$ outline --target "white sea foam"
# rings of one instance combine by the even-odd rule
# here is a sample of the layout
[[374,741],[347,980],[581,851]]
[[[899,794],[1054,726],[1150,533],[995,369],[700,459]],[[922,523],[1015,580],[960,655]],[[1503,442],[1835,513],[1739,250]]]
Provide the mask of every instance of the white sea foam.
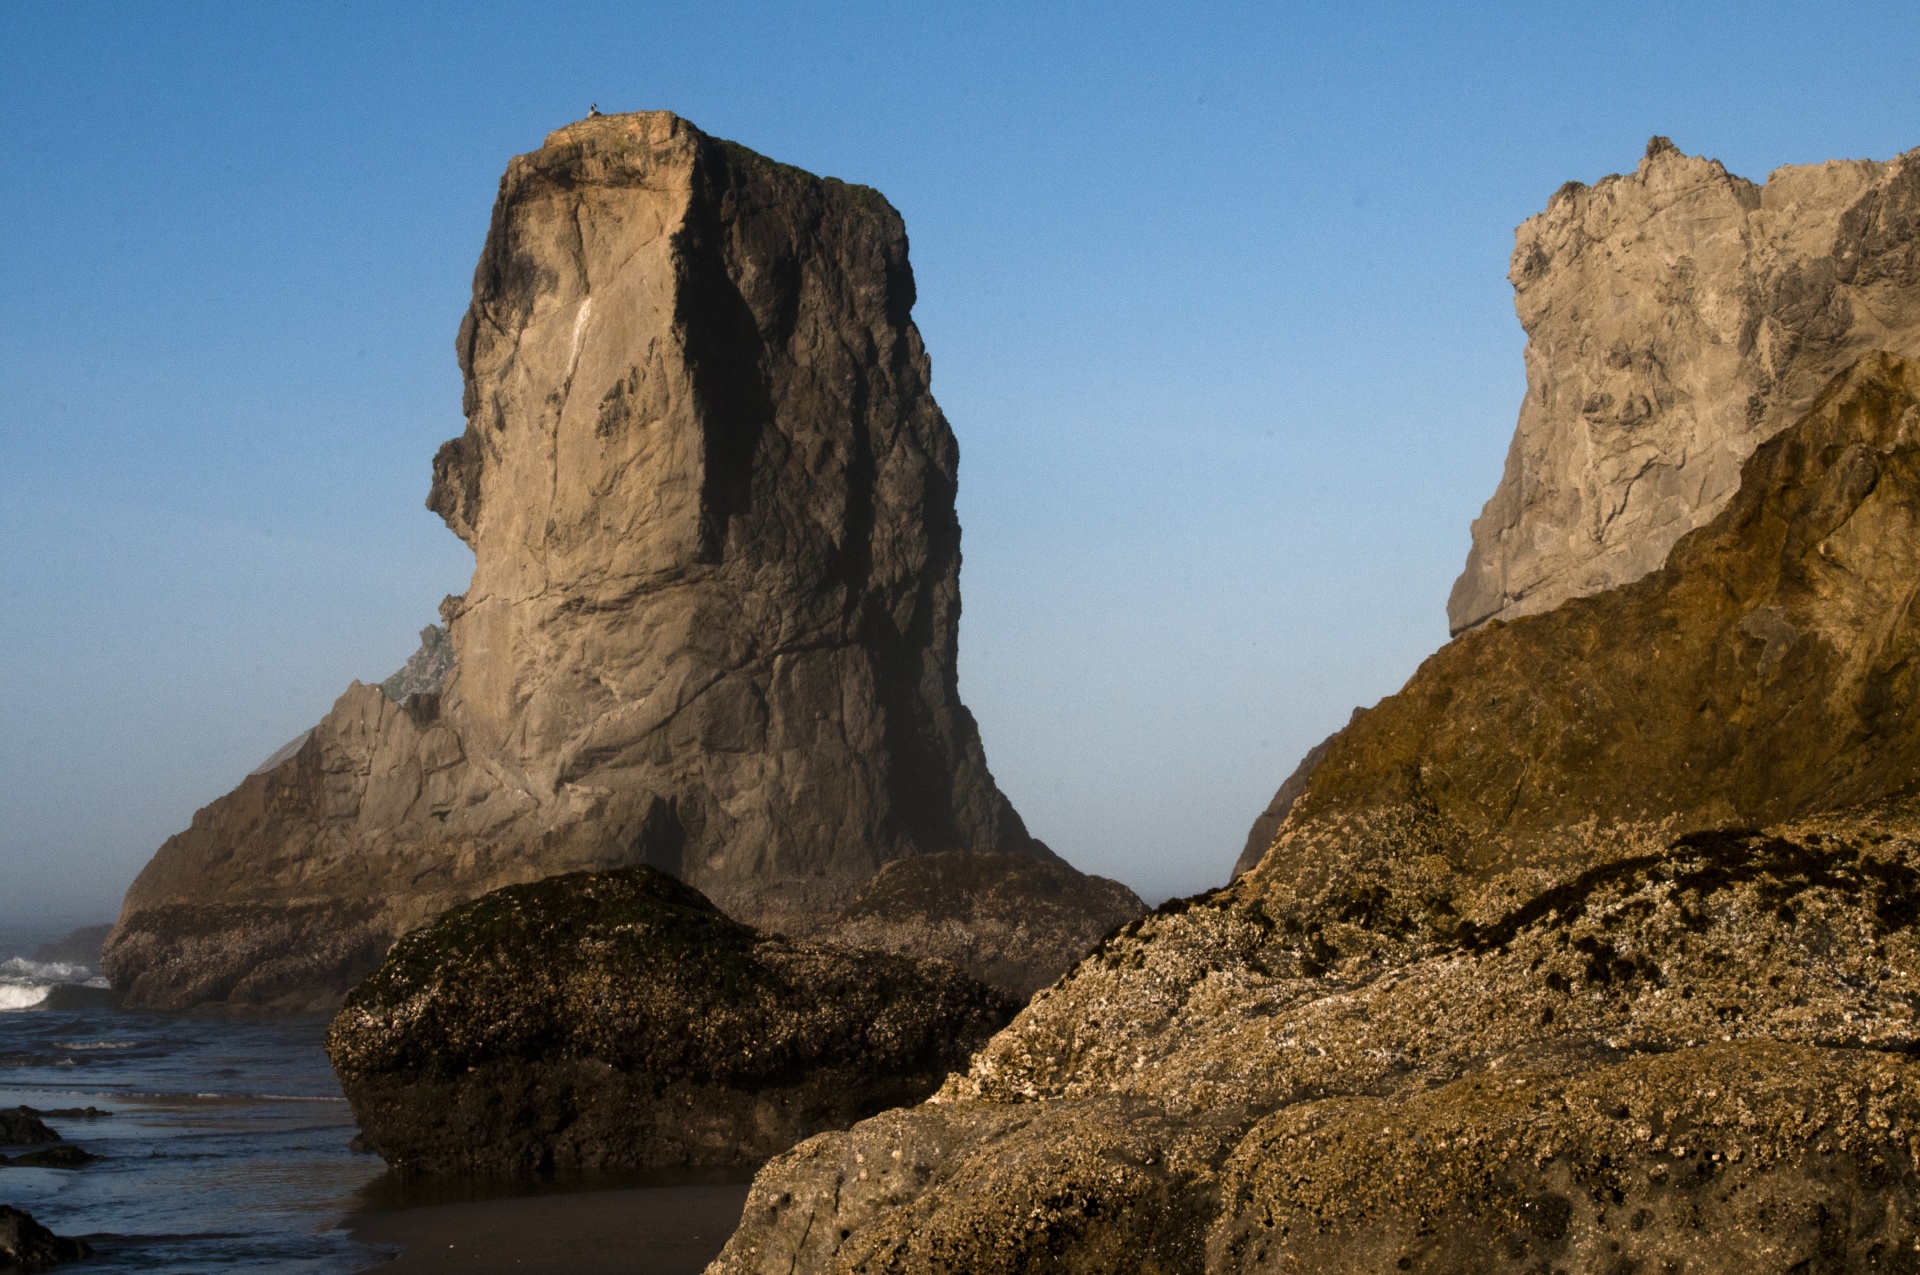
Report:
[[30,1008],[43,1002],[49,994],[50,986],[46,985],[38,986],[23,985],[5,982],[0,982],[0,1012]]
[[45,1001],[53,987],[62,984],[101,988],[109,986],[108,981],[87,965],[63,962],[36,962],[20,956],[0,962],[0,1012],[31,1008]]

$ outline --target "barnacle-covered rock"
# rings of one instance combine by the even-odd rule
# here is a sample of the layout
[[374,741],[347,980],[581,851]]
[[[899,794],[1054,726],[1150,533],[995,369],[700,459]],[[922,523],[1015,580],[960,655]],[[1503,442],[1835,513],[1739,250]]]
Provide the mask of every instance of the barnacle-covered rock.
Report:
[[1464,635],[1430,659],[1400,694],[1357,716],[1301,782],[1268,852],[1226,890],[1169,904],[1125,927],[1031,1004],[928,1103],[810,1141],[765,1167],[715,1275],[779,1272],[1531,1272],[1920,1270],[1920,718],[1920,626],[1920,377],[1911,363],[1876,354],[1834,381],[1808,414],[1749,458],[1739,494],[1644,580]]
[[398,942],[378,971],[352,993],[330,1028],[326,1045],[369,1146],[402,1171],[463,1170],[542,1173],[553,1169],[753,1164],[811,1135],[926,1096],[1011,1014],[1019,1002],[942,962],[786,940],[732,921],[693,889],[647,866],[569,875],[499,890],[452,910]]

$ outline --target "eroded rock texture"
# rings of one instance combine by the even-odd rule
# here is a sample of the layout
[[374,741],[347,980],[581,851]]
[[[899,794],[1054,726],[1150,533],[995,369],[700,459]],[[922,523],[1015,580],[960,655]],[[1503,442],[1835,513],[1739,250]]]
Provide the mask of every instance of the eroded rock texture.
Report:
[[1762,186],[1731,175],[1716,161],[1686,155],[1656,137],[1634,173],[1565,186],[1517,232],[1510,277],[1526,335],[1527,391],[1500,484],[1473,528],[1473,548],[1447,608],[1452,630],[1551,609],[1562,601],[1627,583],[1660,566],[1678,538],[1716,516],[1737,488],[1742,464],[1756,446],[1798,418],[1829,379],[1870,350],[1920,355],[1920,151],[1887,162],[1847,161],[1777,169]]
[[1920,799],[1920,730],[1910,678],[1920,645],[1909,606],[1920,586],[1920,369],[1877,354],[1830,386],[1804,418],[1754,452],[1735,499],[1639,582],[1462,636],[1329,743],[1263,859],[1224,891],[1168,905],[1123,930],[1032,1003],[929,1103],[813,1139],[766,1166],[716,1272],[1442,1272],[1920,1270]]
[[942,963],[766,936],[725,916],[695,890],[654,869],[639,866],[607,872],[571,874],[497,891],[452,910],[399,942],[376,974],[354,991],[330,1028],[327,1047],[368,1144],[401,1171],[545,1172],[557,1169],[753,1164],[813,1134],[928,1095],[1012,1014],[1019,1001]]
[[451,661],[433,636],[390,692],[356,684],[294,751],[207,808],[162,848],[131,889],[105,965],[132,1005],[325,1008],[374,967],[394,936],[487,889],[562,872],[645,862],[682,878],[744,921],[802,935],[832,917],[883,863],[952,850],[1051,857],[995,788],[955,682],[960,553],[954,437],[930,394],[901,219],[878,193],[777,164],[664,113],[596,117],[561,129],[507,168],[459,342],[468,427],[435,458],[431,504],[475,550],[472,588],[443,604]]

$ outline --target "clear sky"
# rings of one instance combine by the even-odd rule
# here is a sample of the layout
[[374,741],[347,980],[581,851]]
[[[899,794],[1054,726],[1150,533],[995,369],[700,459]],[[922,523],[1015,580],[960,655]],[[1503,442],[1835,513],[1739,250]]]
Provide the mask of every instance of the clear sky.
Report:
[[1081,868],[1122,878],[1152,900],[1223,882],[1251,821],[1304,749],[1399,684],[1445,637],[1444,600],[1503,459],[1524,381],[1505,270],[1513,231],[1561,182],[1631,169],[1654,132],[1757,180],[1779,164],[1893,155],[1920,142],[1920,7],[1903,4],[782,4],[5,3],[0,29],[0,912],[106,917],[157,844],[325,710],[351,679],[378,680],[403,662],[442,594],[464,590],[471,558],[423,504],[434,447],[462,427],[452,341],[504,162],[587,110],[671,109],[779,160],[881,189],[906,216],[937,393],[962,443],[963,683],[997,777],[1036,832]]

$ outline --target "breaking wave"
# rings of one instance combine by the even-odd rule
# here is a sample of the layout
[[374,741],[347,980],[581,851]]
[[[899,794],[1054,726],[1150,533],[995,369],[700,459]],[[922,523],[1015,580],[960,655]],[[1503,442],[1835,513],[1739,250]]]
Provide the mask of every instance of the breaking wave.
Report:
[[56,986],[66,985],[105,989],[110,984],[91,967],[82,964],[59,962],[37,962],[19,956],[0,962],[0,1012],[34,1008],[43,1004]]

